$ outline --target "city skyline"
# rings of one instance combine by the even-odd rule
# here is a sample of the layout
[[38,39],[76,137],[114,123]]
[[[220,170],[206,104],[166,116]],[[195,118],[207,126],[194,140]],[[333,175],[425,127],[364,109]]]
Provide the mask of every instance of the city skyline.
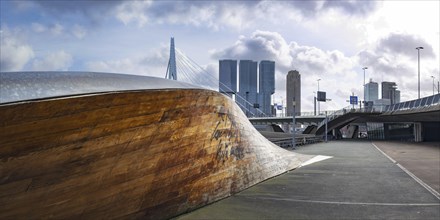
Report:
[[[232,98],[234,97],[236,101],[243,110],[248,116],[259,115],[265,114],[264,115],[268,116],[272,115],[273,109],[272,96],[275,91],[275,80],[274,76],[275,72],[275,62],[267,60],[257,61],[243,59],[239,61],[239,74],[237,74],[237,60],[228,59],[224,59],[219,61],[219,92],[223,93]],[[253,104],[258,104],[258,110],[254,108]],[[237,84],[237,79],[239,79],[238,87]]]
[[214,75],[218,75],[218,60],[223,58],[261,60],[267,59],[276,61],[274,102],[280,103],[286,100],[285,78],[288,70],[297,69],[302,74],[302,111],[313,111],[313,98],[316,91],[316,80],[320,78],[320,87],[332,101],[321,104],[321,110],[339,109],[346,106],[346,101],[353,91],[358,97],[363,98],[363,67],[367,67],[366,77],[378,82],[389,81],[398,83],[402,102],[417,98],[417,47],[425,47],[420,51],[421,61],[421,97],[432,94],[432,75],[437,82],[440,78],[439,65],[439,1],[244,1],[225,2],[203,1],[83,1],[79,2],[61,1],[1,1],[1,35],[1,71],[18,71],[57,70],[111,72],[164,77],[169,55],[169,37],[175,37],[176,47]]

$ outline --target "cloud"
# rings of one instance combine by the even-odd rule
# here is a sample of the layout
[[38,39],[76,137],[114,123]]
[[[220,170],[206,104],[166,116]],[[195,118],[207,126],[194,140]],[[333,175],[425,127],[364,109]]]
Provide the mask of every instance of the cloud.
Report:
[[272,60],[276,61],[276,68],[285,74],[292,68],[297,69],[312,75],[327,73],[328,74],[337,75],[351,68],[354,62],[350,57],[345,57],[343,53],[337,50],[329,51],[324,51],[315,47],[300,45],[295,42],[287,42],[279,33],[275,32],[264,31],[256,30],[250,37],[240,36],[238,40],[231,46],[222,50],[215,50],[211,52],[214,59],[235,59]]
[[323,11],[336,10],[345,15],[360,16],[364,16],[374,11],[377,7],[377,1],[332,1],[327,1],[231,1],[219,1],[215,2],[211,1],[129,1],[117,6],[117,17],[125,23],[135,22],[140,26],[150,22],[177,24],[188,24],[198,26],[206,25],[205,26],[217,29],[224,27],[233,27],[240,28],[248,26],[252,24],[259,24],[254,20],[257,18],[264,21],[267,17],[277,16],[279,11],[269,9],[275,7],[298,12],[304,17],[308,18],[317,16]]
[[278,60],[277,64],[285,67],[289,67],[292,61],[292,58],[290,54],[290,46],[280,34],[276,32],[272,32],[256,30],[249,38],[241,35],[234,45],[222,50],[212,51],[212,57],[215,59],[242,59],[246,56],[246,59],[260,60],[265,59]]
[[153,2],[145,1],[128,1],[116,7],[116,17],[126,25],[132,22],[136,22],[140,26],[142,26],[146,24],[149,20],[148,16],[146,16],[144,12],[149,8],[152,3]]
[[163,46],[150,52],[148,56],[134,57],[130,57],[117,60],[101,61],[93,61],[86,63],[86,66],[89,71],[106,72],[119,73],[123,73],[161,77],[163,78],[165,76],[166,68],[168,63],[169,55],[169,47]]
[[54,35],[61,35],[63,32],[64,31],[64,27],[61,25],[57,23],[55,24],[54,24],[50,27],[49,28],[50,32]]
[[39,23],[32,23],[31,26],[33,31],[37,33],[41,33],[47,31],[47,27]]
[[40,23],[35,23],[35,22],[31,24],[31,26],[32,30],[36,33],[40,34],[49,33],[54,36],[62,36],[71,35],[77,38],[78,39],[83,39],[87,34],[87,30],[84,26],[77,24],[72,25],[74,26],[67,27],[67,29],[70,29],[70,31],[65,31],[66,28],[61,24],[57,23],[51,25],[47,25],[47,26]]
[[384,38],[380,40],[376,49],[378,52],[383,53],[399,54],[408,56],[413,58],[416,53],[415,48],[421,46],[425,49],[421,51],[424,57],[429,58],[435,58],[435,54],[433,49],[431,45],[429,44],[423,39],[413,35],[405,34],[392,33]]
[[32,69],[36,71],[56,71],[58,70],[67,71],[72,64],[73,63],[73,59],[71,55],[62,50],[60,51],[54,52],[50,54],[42,59],[35,59],[33,62]]
[[[97,1],[45,1],[35,0],[30,3],[31,4],[42,9],[47,13],[53,16],[60,18],[66,18],[73,15],[77,15],[79,17],[84,17],[93,23],[97,23],[109,16],[113,14],[113,11],[115,7],[123,2],[122,0],[117,0],[105,1],[101,0]],[[32,8],[28,3],[26,8]],[[16,4],[19,6],[21,4]]]
[[432,47],[423,39],[412,35],[406,34],[390,33],[389,35],[379,40],[376,47],[372,50],[364,50],[358,53],[358,57],[360,63],[373,69],[377,79],[379,74],[386,74],[386,80],[397,80],[404,77],[408,77],[414,74],[414,63],[417,59],[417,51],[415,48],[422,45],[425,49],[420,51],[421,55],[424,59],[435,59],[436,56]]
[[158,24],[180,24],[212,28],[216,30],[223,28],[243,28],[258,24],[262,21],[266,21],[266,17],[277,17],[279,10],[271,10],[271,8],[283,9],[282,13],[288,12],[300,15],[303,18],[313,18],[328,11],[337,11],[344,15],[357,16],[364,16],[370,13],[376,9],[378,3],[375,1],[334,1],[330,0],[324,1],[153,1],[149,0],[139,1],[128,1],[114,0],[112,1],[33,1],[34,5],[39,7],[49,14],[59,17],[65,17],[73,15],[80,15],[90,20],[95,23],[110,16],[114,16],[126,25],[133,23],[141,27],[149,23]]
[[86,35],[87,34],[87,30],[83,27],[81,25],[75,24],[72,28],[72,30],[71,31],[74,36],[79,39],[83,39]]
[[128,1],[116,7],[116,17],[127,25],[133,23],[141,27],[149,23],[154,24],[189,25],[199,27],[205,27],[212,28],[217,30],[223,27],[242,27],[246,25],[245,18],[251,18],[251,13],[254,13],[253,9],[257,3],[248,1],[244,2],[225,2],[195,1],[175,1],[171,2],[167,1]]
[[[331,9],[340,10],[343,14],[347,14],[357,16],[365,16],[372,12],[376,10],[378,6],[378,2],[376,1],[341,1],[327,0],[329,1],[324,1],[324,2],[321,9]],[[319,2],[317,1],[312,1],[315,2]]]
[[417,97],[418,84],[417,53],[416,47],[423,46],[425,49],[420,51],[421,57],[420,82],[421,86],[421,96],[426,96],[430,94],[428,88],[432,88],[432,84],[430,76],[439,76],[438,57],[435,53],[433,47],[427,43],[424,39],[415,35],[394,33],[391,33],[377,41],[376,47],[370,50],[362,50],[357,55],[360,64],[369,68],[367,71],[368,78],[373,78],[376,82],[387,81],[396,82],[401,93],[402,101],[413,99]]
[[20,32],[12,32],[5,26],[0,32],[1,43],[0,44],[0,67],[1,67],[0,71],[17,71],[22,70],[25,65],[34,57],[34,52],[31,46],[23,42],[20,36],[21,36]]
[[55,36],[62,35],[64,30],[64,28],[61,24],[57,23],[51,25],[47,25],[47,26],[40,23],[33,22],[31,25],[32,30],[37,33],[43,33],[48,32]]

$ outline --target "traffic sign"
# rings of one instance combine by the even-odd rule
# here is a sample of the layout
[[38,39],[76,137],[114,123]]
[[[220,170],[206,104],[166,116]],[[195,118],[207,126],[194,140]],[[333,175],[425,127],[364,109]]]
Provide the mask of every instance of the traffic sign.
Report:
[[358,97],[356,96],[350,96],[350,104],[357,105],[358,103]]
[[322,102],[326,102],[326,92],[320,91],[319,90],[317,96],[317,101]]

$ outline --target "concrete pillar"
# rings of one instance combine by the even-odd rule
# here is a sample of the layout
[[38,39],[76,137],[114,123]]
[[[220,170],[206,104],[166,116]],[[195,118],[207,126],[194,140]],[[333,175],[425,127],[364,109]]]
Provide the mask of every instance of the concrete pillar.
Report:
[[385,140],[389,139],[390,134],[389,133],[389,124],[385,123],[384,124],[384,138]]
[[416,122],[415,124],[414,122],[414,138],[415,142],[421,142],[423,141],[422,132],[422,124],[420,122]]

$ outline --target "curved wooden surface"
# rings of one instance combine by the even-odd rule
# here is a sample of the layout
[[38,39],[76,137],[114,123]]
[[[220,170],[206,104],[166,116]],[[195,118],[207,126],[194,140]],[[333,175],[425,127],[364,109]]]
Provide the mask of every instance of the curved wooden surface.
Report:
[[79,218],[96,219],[119,218],[166,219],[221,199],[264,180],[297,167],[310,157],[290,152],[273,145],[257,132],[239,108],[232,100],[216,92],[196,89],[175,89],[171,90],[151,90],[97,94],[0,105],[0,219],[59,218]]

